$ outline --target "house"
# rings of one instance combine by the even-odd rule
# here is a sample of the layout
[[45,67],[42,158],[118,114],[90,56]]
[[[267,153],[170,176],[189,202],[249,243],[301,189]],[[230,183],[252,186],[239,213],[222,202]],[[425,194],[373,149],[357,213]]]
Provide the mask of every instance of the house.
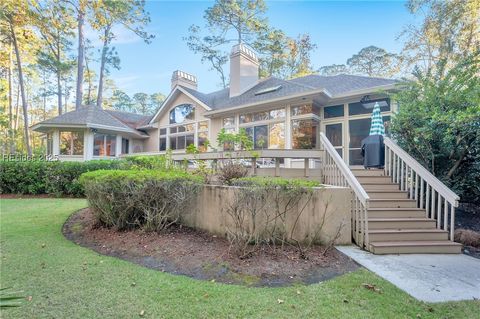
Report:
[[128,153],[161,153],[169,149],[174,152],[183,152],[188,145],[193,144],[201,151],[207,151],[205,146],[207,139],[212,149],[220,148],[215,139],[222,128],[229,132],[235,132],[242,128],[251,136],[256,149],[314,149],[319,147],[319,134],[323,131],[347,163],[351,165],[361,165],[360,142],[369,132],[371,111],[375,102],[380,102],[385,122],[388,123],[396,106],[386,94],[395,89],[395,80],[348,75],[327,76],[311,75],[286,81],[273,77],[262,79],[258,77],[259,64],[256,54],[244,44],[233,46],[230,58],[230,87],[207,94],[197,91],[197,77],[182,71],[175,71],[172,76],[171,91],[164,103],[153,116],[149,117],[88,106],[33,125],[33,131],[46,133],[49,154],[58,155],[61,160],[85,160],[119,156]]
[[[230,57],[230,87],[208,94],[197,91],[197,77],[182,71],[173,72],[170,94],[154,115],[149,117],[88,106],[36,124],[32,128],[47,135],[48,154],[58,155],[61,160],[85,160],[114,157],[132,153],[161,154],[170,149],[182,159],[186,158],[185,149],[192,144],[200,150],[199,159],[211,159],[223,155],[214,149],[222,149],[226,145],[217,145],[217,135],[223,129],[228,132],[238,132],[243,128],[251,138],[255,149],[276,159],[274,173],[280,175],[279,160],[283,161],[283,172],[304,171],[304,176],[311,177],[309,169],[313,165],[323,184],[350,188],[352,197],[344,199],[351,207],[351,221],[352,237],[358,245],[375,253],[459,253],[462,246],[453,242],[455,208],[458,204],[459,197],[390,139],[385,137],[385,168],[380,170],[366,170],[357,167],[362,164],[361,141],[369,134],[372,111],[375,103],[379,103],[387,132],[389,122],[397,107],[388,95],[396,89],[395,80],[349,75],[323,76],[313,75],[287,80],[275,78],[258,79],[259,64],[256,54],[244,44],[233,46]],[[256,172],[256,164],[251,169]]]

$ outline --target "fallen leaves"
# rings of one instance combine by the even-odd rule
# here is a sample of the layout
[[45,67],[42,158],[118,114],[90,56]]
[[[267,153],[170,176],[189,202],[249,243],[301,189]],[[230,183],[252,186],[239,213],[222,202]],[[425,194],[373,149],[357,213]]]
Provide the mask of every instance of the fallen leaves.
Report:
[[367,289],[378,293],[382,293],[380,288],[378,288],[373,284],[363,283],[362,286]]

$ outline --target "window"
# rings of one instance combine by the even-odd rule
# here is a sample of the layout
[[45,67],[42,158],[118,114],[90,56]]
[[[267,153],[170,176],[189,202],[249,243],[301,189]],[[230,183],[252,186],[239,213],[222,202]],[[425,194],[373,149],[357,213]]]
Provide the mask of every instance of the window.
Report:
[[84,147],[84,132],[69,132],[65,131],[60,133],[60,155],[83,155]]
[[269,131],[269,148],[272,149],[284,149],[285,147],[285,122],[282,122],[278,123],[270,124]]
[[170,124],[180,124],[185,122],[186,121],[195,119],[195,109],[193,105],[189,104],[182,104],[178,106],[177,106],[170,111],[169,119]]
[[167,144],[166,137],[160,137],[160,142],[159,146],[160,144],[159,149],[161,151],[165,151],[166,149]]
[[[285,117],[285,109],[283,108],[279,108],[281,109],[276,109],[268,111],[265,111],[253,113],[240,114],[239,120],[240,124],[244,124],[256,121],[266,121],[271,120],[280,119]],[[225,125],[225,118],[224,120],[224,127]]]
[[49,133],[48,135],[47,133],[46,146],[46,155],[53,155],[53,137],[51,133]]
[[93,155],[96,156],[115,156],[116,144],[116,136],[114,135],[101,134],[95,133],[94,136],[94,144]]
[[209,122],[207,121],[202,121],[198,123],[197,146],[200,152],[204,152],[208,151],[208,136]]
[[167,133],[167,129],[165,128],[163,128],[159,130],[159,150],[161,151],[165,151],[167,148],[167,139],[166,135]]
[[292,120],[292,145],[293,149],[312,149],[317,147],[318,122],[318,121],[310,119],[306,120]]
[[223,127],[234,127],[235,125],[235,118],[233,117],[228,117],[223,119]]
[[186,135],[170,136],[170,149],[175,150],[180,150],[184,149],[190,145],[190,144],[194,144],[194,134],[190,134]]
[[304,115],[308,114],[312,114],[319,115],[319,108],[310,104],[304,104],[306,105],[294,106],[291,109],[291,115],[294,116]]
[[122,138],[122,148],[121,153],[124,154],[128,154],[129,152],[129,140],[125,138]]
[[324,117],[325,119],[328,118],[343,117],[344,115],[344,106],[343,104],[341,105],[330,106],[324,107]]
[[378,102],[380,106],[381,112],[385,112],[390,111],[390,99],[386,98],[387,99],[381,99],[373,100],[363,103],[361,102],[349,103],[348,107],[349,109],[349,115],[371,114],[373,110],[375,103]]

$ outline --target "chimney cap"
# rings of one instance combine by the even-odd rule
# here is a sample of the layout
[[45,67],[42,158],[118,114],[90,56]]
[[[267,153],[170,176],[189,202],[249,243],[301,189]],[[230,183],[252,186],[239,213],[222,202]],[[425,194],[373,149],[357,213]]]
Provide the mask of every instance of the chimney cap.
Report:
[[244,43],[240,43],[233,46],[231,50],[231,55],[242,53],[253,60],[257,62],[258,62],[258,58],[256,52],[251,48],[245,44]]
[[176,80],[181,78],[182,79],[190,81],[190,82],[197,83],[197,79],[196,76],[180,70],[177,70],[173,72],[172,77],[172,81]]

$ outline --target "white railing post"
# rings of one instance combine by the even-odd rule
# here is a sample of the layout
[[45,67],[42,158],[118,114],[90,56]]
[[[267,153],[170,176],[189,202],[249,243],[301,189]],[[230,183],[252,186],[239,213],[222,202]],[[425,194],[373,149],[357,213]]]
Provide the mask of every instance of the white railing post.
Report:
[[343,160],[325,135],[321,131],[320,136],[321,143],[326,158],[328,159],[325,164],[327,166],[324,170],[325,174],[324,178],[327,183],[336,186],[349,187],[353,193],[352,208],[352,237],[359,246],[368,250],[369,248],[368,223],[368,219],[369,197],[361,185]]
[[[392,177],[392,181],[400,185],[400,190],[408,192],[409,198],[414,199],[418,208],[425,209],[427,218],[431,218],[436,220],[436,225],[438,229],[450,230],[449,236],[452,241],[454,240],[454,233],[455,207],[458,207],[459,197],[400,147],[389,138],[387,136],[384,140],[385,144],[385,151],[390,152],[388,165],[392,162],[391,158],[393,155],[393,166],[392,170],[386,168],[386,173]],[[449,204],[450,206],[450,216],[449,213]]]

